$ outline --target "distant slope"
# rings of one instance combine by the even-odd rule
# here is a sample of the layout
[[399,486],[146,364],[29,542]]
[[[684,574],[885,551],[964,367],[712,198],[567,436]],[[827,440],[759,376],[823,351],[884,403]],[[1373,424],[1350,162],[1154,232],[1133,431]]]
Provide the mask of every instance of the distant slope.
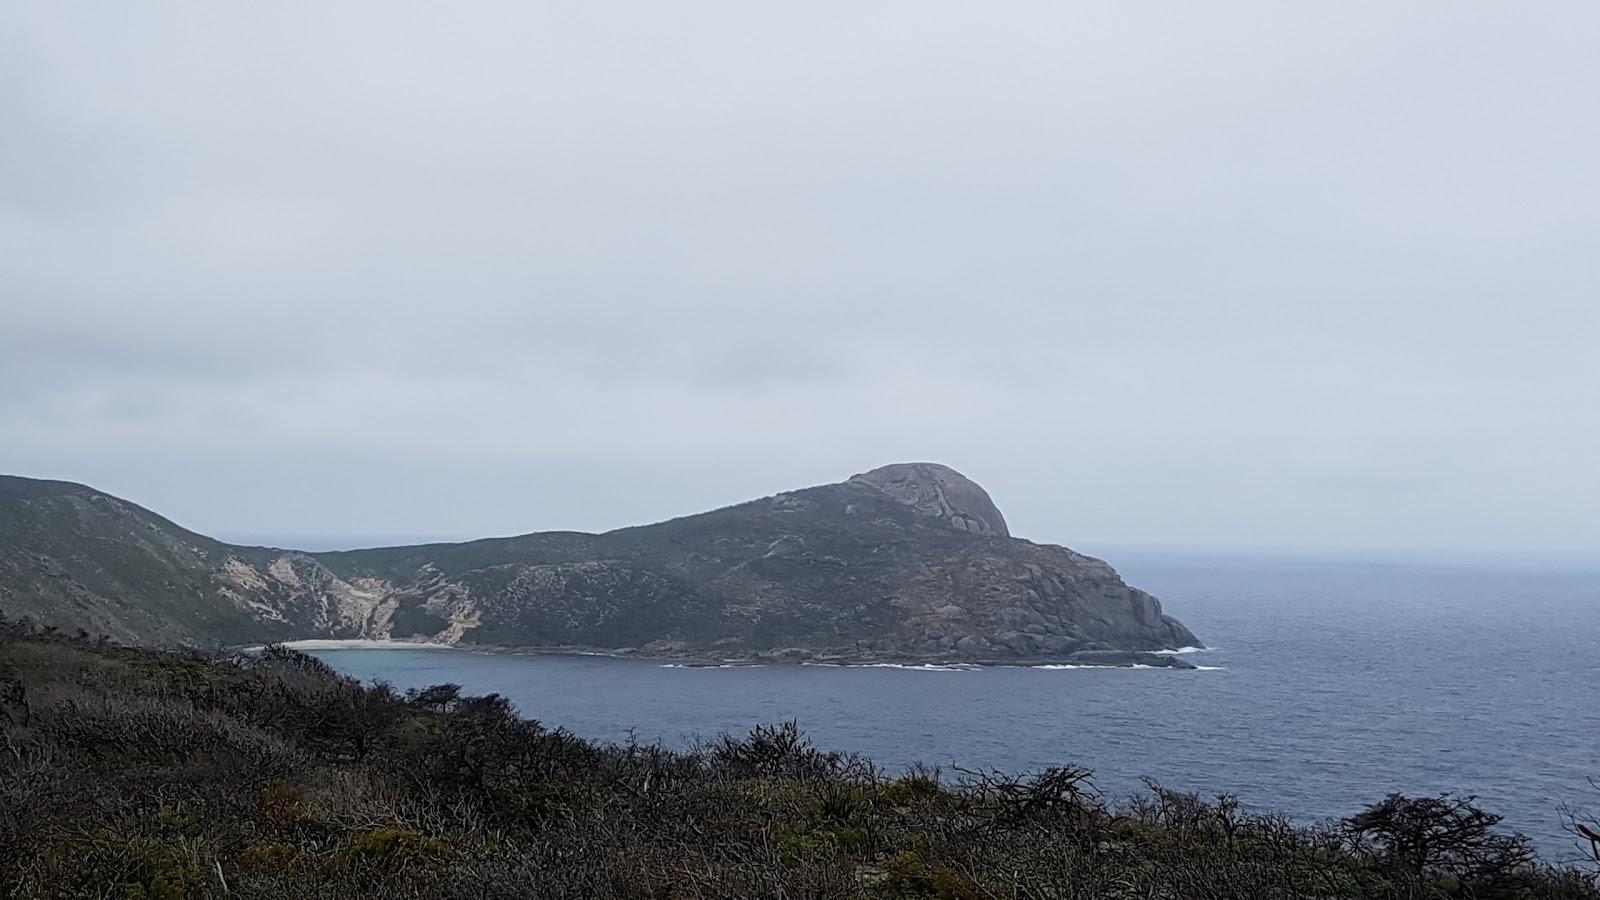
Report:
[[258,619],[248,608],[222,600],[218,569],[230,559],[243,557],[249,552],[188,531],[146,509],[79,484],[0,476],[0,613],[14,618],[22,616],[69,629],[78,628],[119,638],[164,643],[234,638],[261,632]]
[[1199,644],[1154,598],[1125,584],[1107,564],[1064,548],[1011,538],[999,511],[981,488],[953,470],[932,463],[886,466],[844,482],[790,492],[693,516],[600,534],[553,532],[467,542],[317,553],[234,546],[194,534],[143,508],[77,484],[0,476],[0,614],[147,643],[232,643],[315,637],[390,637],[502,646],[583,648],[705,658],[780,658],[1136,661],[1120,651],[1149,651]]

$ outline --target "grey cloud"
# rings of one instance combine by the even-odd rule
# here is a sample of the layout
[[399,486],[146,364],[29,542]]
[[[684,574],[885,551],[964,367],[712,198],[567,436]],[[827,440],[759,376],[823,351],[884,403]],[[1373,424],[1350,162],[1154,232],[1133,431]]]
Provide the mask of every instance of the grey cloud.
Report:
[[251,9],[199,4],[12,5],[0,21],[0,470],[93,481],[209,531],[432,536],[624,524],[855,472],[892,459],[942,458],[989,486],[1019,534],[1086,544],[1317,551],[1592,555],[1599,542],[1600,372],[1599,253],[1600,63],[1588,47],[1600,10],[1566,1],[1538,15],[1492,3],[1205,4],[816,4],[784,9],[720,2],[650,5],[481,3],[463,7],[287,4]]

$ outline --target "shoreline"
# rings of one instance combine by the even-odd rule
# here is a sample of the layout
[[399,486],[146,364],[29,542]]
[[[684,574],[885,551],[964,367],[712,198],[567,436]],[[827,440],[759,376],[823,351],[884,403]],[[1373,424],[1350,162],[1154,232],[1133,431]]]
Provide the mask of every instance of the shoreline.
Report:
[[460,649],[459,645],[431,642],[388,639],[304,639],[291,641],[273,642],[278,645],[297,650],[328,650],[351,649],[378,650],[403,649]]
[[[657,654],[574,646],[525,646],[458,644],[390,639],[313,639],[272,642],[304,653],[322,650],[441,650],[537,656],[593,657],[655,663],[672,668],[728,668],[800,665],[816,667],[893,668],[933,671],[962,671],[989,668],[1078,669],[1109,668],[1197,670],[1214,670],[1222,667],[1201,667],[1179,657],[1210,649],[1203,647],[1187,647],[1150,651],[1085,651],[1086,656],[960,659],[903,657],[839,656],[804,651],[804,655],[782,652],[769,656],[714,658],[693,655]],[[242,649],[257,653],[267,645],[253,645]]]

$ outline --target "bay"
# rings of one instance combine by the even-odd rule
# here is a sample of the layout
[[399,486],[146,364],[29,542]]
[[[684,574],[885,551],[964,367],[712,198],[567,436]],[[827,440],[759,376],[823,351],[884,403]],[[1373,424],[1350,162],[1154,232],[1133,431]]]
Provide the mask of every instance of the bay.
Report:
[[312,652],[345,673],[406,688],[455,681],[472,693],[502,692],[527,716],[599,741],[654,741],[680,748],[719,734],[792,719],[823,748],[860,753],[893,770],[912,763],[1021,771],[1070,762],[1091,767],[1100,791],[1117,798],[1137,790],[1144,775],[1182,790],[1237,794],[1249,806],[1308,822],[1345,816],[1391,792],[1475,794],[1509,826],[1532,836],[1547,859],[1574,859],[1579,850],[1562,826],[1561,807],[1600,811],[1600,795],[1587,780],[1600,774],[1600,574],[1428,566],[1300,563],[1150,557],[1115,560],[1128,582],[1151,591],[1213,648],[1185,655],[1202,670],[757,666],[688,669],[653,661],[432,649],[320,649]]

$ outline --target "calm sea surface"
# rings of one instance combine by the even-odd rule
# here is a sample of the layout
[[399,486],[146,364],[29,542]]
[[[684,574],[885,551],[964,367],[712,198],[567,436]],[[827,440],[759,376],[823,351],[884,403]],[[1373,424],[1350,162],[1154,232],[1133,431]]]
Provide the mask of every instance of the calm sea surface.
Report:
[[822,747],[860,752],[894,768],[916,761],[1017,771],[1070,762],[1091,767],[1102,792],[1117,798],[1136,790],[1142,775],[1185,790],[1236,793],[1255,808],[1277,810],[1305,822],[1346,815],[1391,791],[1471,793],[1534,839],[1548,858],[1572,858],[1577,851],[1560,826],[1562,804],[1600,812],[1600,793],[1588,784],[1600,763],[1600,576],[1386,566],[1192,562],[1115,559],[1127,581],[1154,593],[1213,649],[1185,656],[1206,671],[999,668],[961,671],[818,667],[673,668],[649,662],[432,650],[318,650],[315,654],[346,673],[408,687],[451,681],[476,693],[499,692],[513,699],[525,715],[594,739],[658,741],[671,746],[793,718]]

